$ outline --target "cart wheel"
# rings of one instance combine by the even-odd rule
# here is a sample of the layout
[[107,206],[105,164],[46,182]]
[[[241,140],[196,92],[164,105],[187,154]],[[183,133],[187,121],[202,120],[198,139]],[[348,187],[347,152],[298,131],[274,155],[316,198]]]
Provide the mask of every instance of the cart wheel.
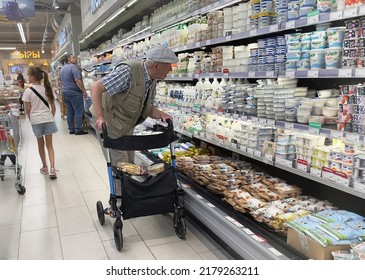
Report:
[[97,201],[96,206],[97,210],[97,214],[100,225],[104,225],[105,221],[105,217],[103,205],[101,201]]
[[178,213],[174,213],[174,229],[177,236],[181,239],[185,239],[186,233],[186,225],[185,218],[180,216],[180,214]]
[[122,221],[118,220],[114,223],[113,227],[114,239],[117,250],[120,251],[122,249],[123,245],[123,241],[122,228],[123,226]]
[[4,181],[5,176],[0,176],[2,182],[3,181]]
[[16,189],[18,193],[19,194],[23,195],[26,191],[26,188],[20,184],[18,185],[17,185]]

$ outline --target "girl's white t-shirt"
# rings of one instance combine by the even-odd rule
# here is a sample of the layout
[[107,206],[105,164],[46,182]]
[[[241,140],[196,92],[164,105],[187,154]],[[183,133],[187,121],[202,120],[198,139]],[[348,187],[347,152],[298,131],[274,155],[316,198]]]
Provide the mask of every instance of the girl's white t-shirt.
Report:
[[[51,105],[49,104],[50,107],[49,109],[40,98],[29,88],[28,88],[24,91],[22,99],[25,102],[30,102],[31,104],[30,119],[31,124],[38,124],[50,122],[54,122],[54,118],[51,111]],[[49,103],[48,99],[45,92],[45,87],[42,85],[33,85],[33,88]]]

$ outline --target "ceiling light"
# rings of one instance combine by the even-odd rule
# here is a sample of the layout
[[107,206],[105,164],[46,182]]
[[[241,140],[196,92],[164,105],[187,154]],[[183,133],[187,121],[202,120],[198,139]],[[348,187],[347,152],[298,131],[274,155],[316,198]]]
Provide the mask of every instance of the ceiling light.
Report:
[[26,40],[22,24],[19,22],[17,24],[20,35],[23,43],[25,44],[26,42]]
[[7,65],[9,66],[13,66],[15,65],[11,62]]
[[48,66],[49,65],[46,60],[43,64],[43,66]]
[[31,60],[28,65],[30,66],[34,66],[34,64]]
[[16,47],[0,47],[0,50],[16,50]]
[[53,0],[53,3],[52,8],[57,9],[59,9],[60,8],[58,3],[57,0]]

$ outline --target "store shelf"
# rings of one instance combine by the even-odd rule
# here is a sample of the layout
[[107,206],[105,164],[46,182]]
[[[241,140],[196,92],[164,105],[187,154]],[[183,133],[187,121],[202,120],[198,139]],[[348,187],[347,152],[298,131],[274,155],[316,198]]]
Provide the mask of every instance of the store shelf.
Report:
[[365,193],[352,189],[354,188],[346,187],[340,185],[333,181],[327,180],[323,178],[315,176],[311,174],[300,170],[276,163],[275,162],[274,166],[281,169],[300,176],[311,180],[341,191],[345,192],[358,197],[361,198],[365,199]]
[[229,216],[221,210],[190,188],[185,188],[185,204],[186,210],[199,220],[201,222],[240,256],[244,259],[249,260],[288,260],[289,258],[276,249],[271,246],[265,239],[251,231],[251,230]]

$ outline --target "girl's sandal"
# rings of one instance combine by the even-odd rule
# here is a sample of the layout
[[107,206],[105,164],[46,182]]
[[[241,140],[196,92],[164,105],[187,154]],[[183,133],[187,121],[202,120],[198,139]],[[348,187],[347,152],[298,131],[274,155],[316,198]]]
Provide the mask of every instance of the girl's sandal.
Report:
[[42,167],[40,170],[40,173],[44,175],[48,175],[49,174],[47,165],[46,167]]
[[57,178],[56,171],[59,171],[54,168],[51,168],[50,171],[49,175],[50,179],[56,179]]

